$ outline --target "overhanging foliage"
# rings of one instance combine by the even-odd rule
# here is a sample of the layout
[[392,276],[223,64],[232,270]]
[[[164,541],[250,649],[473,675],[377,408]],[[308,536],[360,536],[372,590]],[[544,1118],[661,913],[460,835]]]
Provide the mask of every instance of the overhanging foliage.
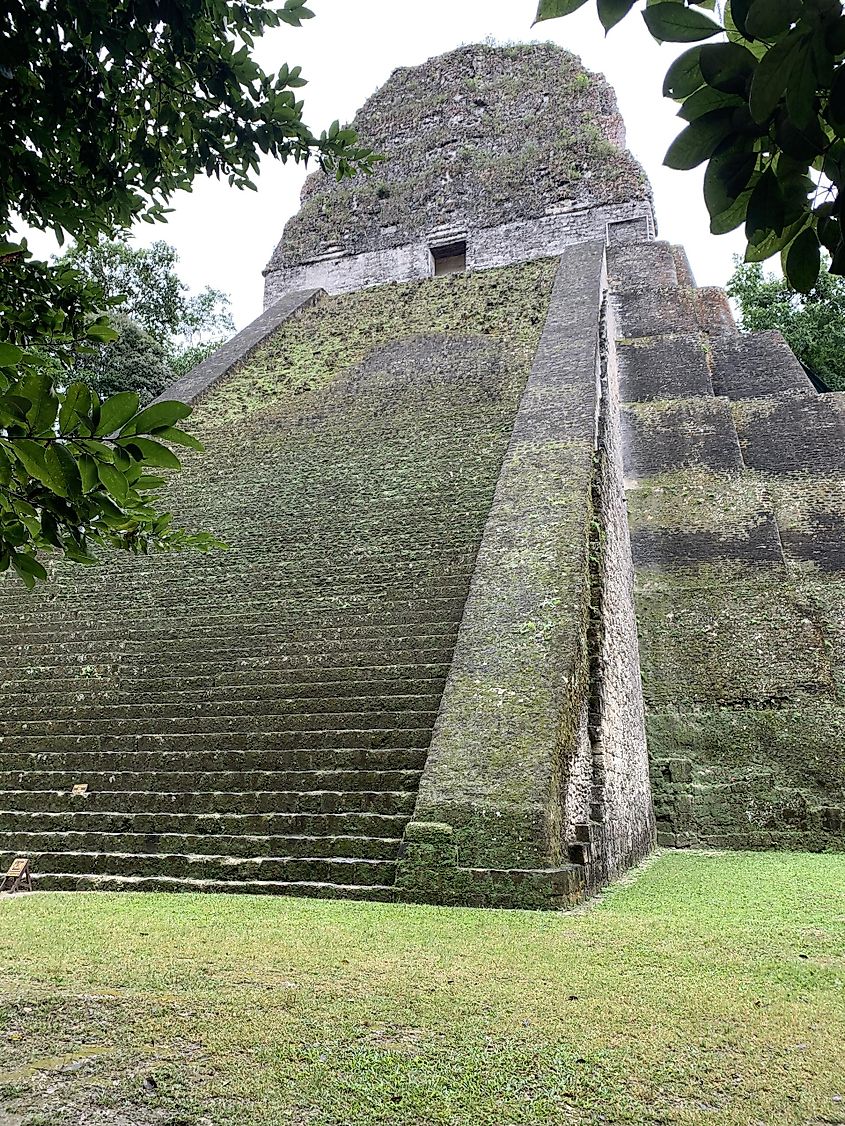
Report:
[[0,571],[13,567],[29,586],[47,574],[39,555],[50,548],[79,563],[91,562],[93,544],[105,543],[139,551],[215,544],[213,536],[177,532],[158,504],[165,471],[180,468],[170,445],[197,445],[178,425],[191,411],[182,403],[160,404],[138,414],[138,396],[123,393],[104,400],[73,378],[73,368],[94,344],[116,338],[106,315],[116,301],[68,263],[33,262],[24,242],[13,235],[16,222],[76,238],[81,247],[129,228],[135,220],[162,221],[174,192],[188,189],[199,173],[227,178],[232,186],[252,188],[262,154],[305,161],[312,157],[339,179],[371,168],[376,156],[358,145],[355,132],[336,123],[318,137],[306,126],[297,92],[305,83],[297,66],[266,74],[250,56],[255,40],[270,28],[297,27],[312,15],[302,0],[9,0],[0,13]]
[[[676,169],[691,169],[707,161],[703,190],[713,233],[724,233],[745,224],[746,261],[760,262],[779,252],[785,273],[795,290],[809,293],[819,275],[822,249],[831,253],[831,273],[845,274],[845,203],[841,190],[845,173],[845,14],[840,0],[713,0],[662,0],[645,5],[642,14],[651,36],[660,41],[695,44],[672,63],[665,77],[664,94],[682,104],[678,115],[688,123],[670,147],[665,163]],[[608,31],[633,10],[638,0],[597,0],[598,15]],[[564,16],[584,5],[588,0],[539,0],[538,21]]]

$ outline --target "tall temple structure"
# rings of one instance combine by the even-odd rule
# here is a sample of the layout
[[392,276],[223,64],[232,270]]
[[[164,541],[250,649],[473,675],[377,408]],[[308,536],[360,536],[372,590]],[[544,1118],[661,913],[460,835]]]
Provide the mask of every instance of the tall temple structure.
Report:
[[683,250],[657,240],[649,182],[629,152],[612,90],[567,52],[547,45],[469,46],[391,76],[356,118],[362,140],[387,157],[374,176],[338,183],[313,174],[267,268],[265,313],[166,394],[197,404],[192,426],[206,447],[171,484],[177,519],[219,534],[231,549],[199,557],[105,558],[96,570],[57,565],[51,581],[31,595],[6,575],[0,585],[1,853],[30,856],[36,887],[267,892],[519,907],[571,906],[661,845],[677,847],[842,849],[845,845],[845,452],[842,394],[818,394],[778,333],[739,334],[722,292],[696,288]]

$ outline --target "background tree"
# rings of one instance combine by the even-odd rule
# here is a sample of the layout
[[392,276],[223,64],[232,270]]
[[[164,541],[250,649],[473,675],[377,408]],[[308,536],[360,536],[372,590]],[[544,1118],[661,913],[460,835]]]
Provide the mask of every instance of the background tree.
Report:
[[303,161],[313,158],[340,178],[371,167],[375,157],[357,144],[356,133],[335,123],[318,137],[306,125],[297,91],[305,83],[297,66],[266,74],[250,56],[255,40],[271,27],[298,26],[312,15],[302,0],[112,0],[109,4],[78,0],[8,0],[0,9],[0,571],[12,566],[29,585],[47,574],[37,555],[53,549],[78,562],[93,562],[92,545],[103,542],[138,551],[214,543],[210,536],[190,536],[173,529],[158,500],[165,480],[159,470],[180,467],[169,444],[197,445],[177,424],[190,412],[183,404],[165,404],[138,412],[138,395],[127,391],[102,402],[96,392],[66,378],[82,350],[117,339],[106,314],[114,302],[97,283],[66,264],[34,262],[24,241],[13,237],[16,222],[74,237],[81,247],[129,228],[137,220],[162,221],[174,192],[189,189],[197,174],[213,175],[241,188],[253,188],[261,154]]
[[735,270],[728,284],[727,293],[738,302],[740,313],[740,327],[747,331],[774,329],[780,331],[800,360],[834,390],[845,390],[845,279],[830,273],[824,262],[815,285],[806,296],[796,292],[784,278],[765,273],[759,263],[743,263],[737,257]]
[[148,247],[133,247],[126,239],[102,240],[74,246],[60,259],[99,286],[109,301],[121,299],[118,312],[111,314],[111,325],[119,334],[118,339],[98,345],[74,364],[73,375],[95,389],[102,396],[124,390],[137,390],[142,406],[157,396],[175,379],[215,350],[234,330],[228,295],[210,287],[192,296],[176,271],[178,255],[174,247],[159,239]]
[[[723,233],[745,224],[746,260],[758,263],[780,251],[785,274],[794,288],[809,294],[819,276],[822,247],[832,254],[831,273],[845,274],[845,69],[845,14],[838,0],[660,0],[645,5],[641,14],[651,35],[661,42],[696,43],[668,67],[663,93],[681,103],[679,116],[688,123],[667,152],[666,165],[688,170],[707,161],[703,193],[714,233]],[[638,6],[638,0],[597,0],[598,15],[608,31]],[[588,0],[540,0],[537,21],[561,17],[583,6]]]

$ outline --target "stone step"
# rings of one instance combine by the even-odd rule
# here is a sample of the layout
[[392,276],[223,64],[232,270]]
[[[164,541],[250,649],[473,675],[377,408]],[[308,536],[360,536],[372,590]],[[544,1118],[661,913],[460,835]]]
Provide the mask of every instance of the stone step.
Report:
[[395,860],[401,843],[401,837],[373,837],[361,835],[333,836],[312,836],[300,835],[274,836],[210,834],[148,833],[115,833],[91,831],[47,832],[0,832],[0,854],[30,856],[46,853],[80,852],[97,853],[220,855],[231,857],[247,857],[282,856],[314,858],[333,857]]
[[249,881],[176,878],[163,876],[147,878],[122,876],[88,875],[58,872],[33,874],[33,889],[40,891],[60,891],[157,892],[265,894],[321,898],[360,899],[392,902],[396,899],[393,885],[345,885],[307,881],[292,882],[263,880]]
[[814,396],[815,390],[803,368],[780,333],[775,330],[715,338],[711,345],[711,360],[715,393],[736,400],[777,395]]
[[149,707],[156,705],[163,707],[184,706],[211,701],[217,707],[226,704],[235,705],[239,711],[270,701],[288,706],[316,700],[359,699],[364,710],[371,710],[381,700],[389,700],[391,709],[394,701],[423,700],[438,706],[446,675],[437,678],[415,677],[408,680],[332,680],[299,684],[275,683],[253,677],[243,683],[215,685],[212,677],[201,678],[204,682],[195,688],[187,678],[181,682],[175,679],[144,688],[128,688],[106,681],[80,679],[65,682],[61,689],[52,683],[40,688],[33,686],[13,689],[0,685],[0,697],[6,713],[11,716],[23,706],[32,714],[37,709],[50,708],[52,718],[63,708],[73,708],[74,712],[84,711],[86,705],[96,705],[100,708],[124,706]]
[[341,646],[325,642],[287,643],[283,646],[259,641],[216,649],[202,645],[192,648],[188,643],[157,646],[151,651],[134,645],[120,646],[110,649],[91,645],[71,646],[66,649],[48,648],[42,653],[31,651],[14,653],[7,646],[0,657],[0,678],[32,668],[42,670],[52,668],[65,672],[80,665],[92,669],[108,668],[185,670],[189,673],[209,665],[221,669],[246,660],[265,661],[271,664],[306,666],[356,667],[375,664],[443,663],[452,659],[455,637],[445,636],[408,639],[364,639]]
[[158,656],[175,655],[182,659],[185,654],[222,653],[232,652],[241,655],[281,652],[296,657],[313,652],[323,652],[329,647],[336,649],[350,648],[355,651],[416,649],[422,647],[453,646],[459,623],[451,622],[387,629],[366,626],[324,631],[302,629],[297,634],[267,629],[257,636],[255,630],[247,630],[239,635],[210,631],[203,635],[192,631],[186,635],[175,629],[163,637],[140,630],[106,640],[78,635],[68,632],[51,640],[31,641],[17,639],[4,645],[2,659],[3,667],[24,659],[34,660],[42,656],[52,657],[63,650],[73,650],[75,655],[94,655],[100,659],[114,655],[143,654],[153,645]]
[[[119,591],[113,584],[80,589],[64,584],[60,572],[48,586],[29,593],[29,598],[5,596],[2,601],[2,621],[45,616],[61,620],[66,611],[71,618],[98,621],[105,614],[120,618],[130,604],[136,611],[164,617],[184,612],[192,617],[217,613],[234,616],[267,612],[272,618],[277,612],[286,617],[300,613],[331,614],[335,611],[358,610],[375,615],[401,613],[465,600],[472,569],[465,563],[458,569],[445,567],[440,575],[427,573],[418,568],[378,576],[370,570],[367,575],[338,582],[328,573],[323,580],[318,572],[281,575],[272,582],[253,582],[239,590],[237,601],[233,601],[228,576],[219,576],[221,581],[176,591],[171,574],[170,581],[154,586],[149,583],[129,591],[121,574]],[[282,561],[275,559],[277,571]]]
[[[353,550],[342,554],[331,549],[331,543],[306,555],[291,556],[291,542],[281,545],[268,541],[268,551],[263,555],[237,550],[237,566],[233,565],[231,552],[191,556],[192,590],[206,592],[211,588],[224,598],[234,590],[245,589],[255,596],[292,587],[302,597],[362,588],[362,576],[368,585],[390,588],[409,576],[431,582],[472,574],[477,544],[458,549],[447,542],[448,537],[440,537],[439,542],[421,542],[415,551],[374,550],[369,558],[362,557]],[[141,557],[133,557],[130,565],[121,566],[119,560],[110,561],[111,566],[87,570],[83,590],[73,578],[79,569],[57,568],[53,588],[57,596],[73,597],[73,591],[94,601],[102,589],[114,597],[114,577],[119,572],[122,593],[128,600],[137,590],[151,599],[160,591],[174,591],[173,573],[184,567],[184,559],[173,565],[160,556],[146,561]],[[343,566],[337,564],[338,557],[346,560]],[[186,586],[180,583],[179,594]]]
[[[249,733],[253,726],[258,733],[273,730],[279,733],[327,731],[336,734],[364,729],[401,730],[433,727],[437,712],[436,707],[423,711],[394,711],[307,713],[289,713],[283,716],[257,717],[238,715],[222,715],[206,716],[200,713],[182,718],[155,717],[124,719],[120,721],[120,735],[130,735],[226,733]],[[115,721],[108,718],[83,720],[65,719],[50,720],[36,719],[29,721],[3,719],[3,731],[8,735],[108,735],[114,730]]]
[[3,777],[3,790],[39,792],[66,792],[79,783],[88,783],[89,794],[118,791],[147,792],[238,792],[247,790],[259,792],[366,791],[409,791],[417,788],[420,775],[418,770],[372,770],[350,769],[293,771],[268,769],[250,772],[223,770],[208,772],[165,770],[157,772],[153,771],[126,770],[110,772],[96,769],[84,771],[35,770],[13,771]]
[[315,750],[331,750],[352,747],[360,750],[374,748],[427,748],[431,739],[431,725],[419,728],[304,731],[201,732],[184,735],[175,733],[131,735],[110,733],[102,735],[84,734],[34,735],[0,735],[0,751],[32,752],[73,751],[112,751],[130,754],[139,751],[153,751],[167,753],[191,749],[209,751],[248,750],[254,751]]
[[141,772],[190,771],[200,772],[226,770],[240,773],[269,770],[290,771],[338,770],[391,771],[422,771],[428,754],[425,748],[391,748],[385,749],[337,748],[329,750],[295,750],[277,751],[187,750],[121,752],[117,751],[100,751],[0,752],[0,771],[53,770],[74,773],[97,770],[109,774],[115,771],[130,769]]
[[230,662],[222,666],[214,662],[191,666],[204,671],[188,674],[182,666],[171,667],[168,675],[144,675],[144,669],[122,665],[116,666],[105,675],[88,665],[73,666],[68,670],[76,675],[57,675],[56,667],[10,670],[0,674],[0,692],[32,690],[77,691],[81,688],[96,691],[113,686],[134,696],[142,689],[151,693],[159,691],[173,693],[183,686],[187,689],[204,687],[251,686],[258,684],[270,692],[277,686],[281,691],[308,693],[307,686],[327,683],[379,685],[397,681],[415,684],[445,679],[449,669],[449,663],[442,661],[430,664],[401,664],[359,665],[351,656],[348,666],[313,665],[298,667],[283,659],[254,659]]
[[82,621],[75,630],[70,622],[59,623],[49,628],[19,624],[9,627],[15,649],[37,650],[71,643],[80,645],[94,643],[106,645],[182,642],[187,624],[192,645],[211,642],[223,647],[230,647],[254,636],[259,629],[261,639],[278,645],[289,642],[306,643],[316,638],[338,643],[348,639],[414,638],[418,636],[438,637],[454,631],[461,615],[432,612],[415,620],[376,621],[351,615],[349,621],[335,615],[334,620],[312,619],[306,612],[287,623],[265,616],[264,620],[199,625],[190,620],[170,621],[158,626],[135,625],[126,618],[104,625]]
[[149,720],[145,730],[152,731],[162,721],[187,721],[192,715],[209,721],[214,717],[259,717],[269,722],[261,725],[285,727],[289,719],[300,716],[344,714],[362,716],[374,714],[407,714],[435,713],[439,707],[441,693],[412,695],[321,697],[254,699],[225,695],[221,700],[213,689],[198,700],[176,699],[172,702],[111,703],[107,700],[61,704],[51,703],[48,708],[39,707],[30,701],[17,706],[3,706],[3,729],[12,732],[16,727],[29,721],[38,722],[47,713],[55,727],[61,727],[63,721],[73,721],[80,724],[106,724],[120,730],[128,722]]
[[[334,857],[233,857],[217,855],[105,853],[85,852],[45,852],[32,857],[32,867],[47,872],[62,872],[66,874],[180,878],[210,880],[243,881],[319,882],[360,885],[389,885],[394,881],[395,861]],[[0,861],[4,871],[14,857],[7,853]]]
[[73,587],[63,570],[57,569],[48,587],[31,594],[10,589],[2,600],[4,616],[44,611],[57,613],[65,609],[97,621],[98,613],[117,613],[129,606],[158,613],[208,613],[219,607],[230,613],[283,605],[287,614],[363,605],[376,609],[394,604],[413,605],[420,599],[465,597],[473,569],[468,559],[451,566],[429,554],[423,566],[416,563],[398,564],[379,571],[370,565],[365,569],[357,568],[340,577],[332,575],[324,563],[316,560],[310,566],[284,569],[283,553],[278,553],[264,565],[264,573],[236,571],[208,576],[189,588],[175,582],[173,571],[164,568],[145,582],[134,581],[132,573],[103,568],[99,582],[86,583],[84,588]]
[[116,677],[131,686],[143,679],[182,679],[186,681],[195,677],[212,676],[216,684],[228,682],[233,678],[256,677],[268,681],[279,678],[299,683],[328,676],[335,680],[366,672],[368,676],[412,677],[415,669],[449,669],[453,650],[435,649],[410,651],[398,654],[385,652],[361,653],[355,651],[310,653],[295,661],[283,653],[250,655],[230,653],[188,663],[171,657],[160,659],[158,654],[120,655],[115,659],[98,660],[87,654],[75,655],[69,652],[61,663],[42,661],[32,664],[21,660],[0,669],[0,684],[27,683],[46,680],[52,682],[89,678],[93,684],[107,677]]
[[15,834],[42,833],[51,835],[78,832],[111,834],[199,836],[342,837],[357,835],[385,838],[400,838],[408,818],[408,812],[384,813],[357,811],[330,813],[152,812],[103,812],[90,809],[76,802],[62,810],[28,809],[0,810],[0,831]]
[[416,797],[415,792],[367,791],[340,791],[188,792],[101,790],[74,797],[68,793],[22,790],[1,790],[0,807],[7,811],[26,810],[38,812],[87,810],[91,812],[199,813],[326,813],[363,812],[391,814],[412,812]]
[[[402,600],[378,601],[374,606],[365,601],[347,604],[333,603],[323,605],[310,601],[299,605],[292,599],[282,599],[273,603],[259,602],[253,606],[241,604],[236,608],[226,603],[202,602],[194,609],[183,605],[161,606],[147,603],[131,606],[130,613],[144,613],[144,619],[157,629],[173,622],[175,614],[189,616],[193,630],[254,625],[264,627],[268,619],[279,624],[287,622],[298,624],[305,616],[312,625],[359,624],[390,625],[449,620],[460,616],[465,602],[465,591],[450,596],[447,592],[426,596],[410,590]],[[124,627],[127,619],[127,606],[111,607],[93,606],[83,609],[70,604],[51,609],[41,608],[11,612],[4,603],[0,608],[0,629],[26,628],[28,632],[53,635],[57,627],[78,626],[97,630],[116,623]]]

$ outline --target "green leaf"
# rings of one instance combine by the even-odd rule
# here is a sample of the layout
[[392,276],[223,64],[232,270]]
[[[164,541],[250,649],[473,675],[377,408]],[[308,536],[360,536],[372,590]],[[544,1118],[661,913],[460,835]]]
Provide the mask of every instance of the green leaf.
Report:
[[797,57],[801,43],[800,38],[793,32],[787,38],[779,42],[762,57],[755,71],[750,90],[749,107],[753,120],[759,124],[765,124],[770,118],[786,90],[792,68]]
[[82,454],[79,458],[77,463],[81,477],[82,491],[88,493],[97,486],[98,480],[97,463],[92,457],[87,454]]
[[23,357],[24,353],[22,349],[14,345],[7,342],[0,342],[0,367],[12,367],[17,365]]
[[124,425],[138,412],[139,402],[139,395],[134,392],[120,392],[103,401],[100,410],[100,418],[95,433],[99,436],[108,436],[119,430]]
[[783,230],[785,217],[784,201],[781,186],[773,170],[769,167],[760,177],[751,195],[748,206],[745,233],[750,244],[761,240],[768,231],[778,234]]
[[124,474],[112,465],[98,463],[97,468],[98,478],[104,487],[121,505],[126,502],[128,491],[128,485]]
[[62,545],[65,555],[72,561],[88,566],[97,565],[97,559],[75,544],[70,540],[65,540]]
[[75,382],[66,390],[59,412],[59,431],[64,434],[69,432],[76,426],[80,419],[85,417],[90,409],[91,401],[90,389],[82,382]]
[[816,108],[816,90],[818,79],[815,71],[813,55],[809,43],[803,42],[796,48],[787,86],[786,95],[786,108],[791,118],[799,128],[805,128],[817,117]]
[[737,228],[745,222],[748,202],[752,191],[748,190],[741,194],[731,206],[719,214],[711,217],[710,230],[715,235],[724,234]]
[[780,251],[798,234],[805,224],[806,220],[802,219],[784,229],[781,233],[771,232],[754,243],[748,243],[744,257],[746,262],[760,262],[764,261]]
[[139,491],[147,491],[156,490],[164,486],[167,482],[167,478],[160,476],[146,474],[142,474],[134,483],[134,488]]
[[842,16],[829,26],[825,38],[825,44],[827,48],[835,57],[845,53],[845,13]]
[[172,427],[158,429],[154,432],[156,438],[174,444],[190,448],[201,452],[204,448],[201,442],[193,435],[188,432]]
[[628,15],[636,0],[597,0],[597,8],[600,21],[607,32]]
[[801,0],[753,0],[748,9],[744,23],[746,31],[751,38],[768,39],[776,37],[788,30],[791,25],[801,14]]
[[782,255],[783,270],[791,286],[799,292],[808,293],[814,286],[818,278],[821,263],[819,242],[815,230],[806,226],[791,243]]
[[702,87],[685,99],[677,115],[686,121],[691,122],[714,110],[740,106],[744,104],[739,96],[706,87]]
[[180,421],[188,417],[192,412],[192,408],[186,404],[177,400],[154,403],[143,410],[126,424],[121,431],[121,435],[152,433],[158,429],[174,426],[176,422]]
[[705,203],[712,218],[732,208],[737,199],[746,191],[756,167],[757,154],[752,151],[736,149],[713,155],[705,171],[703,188]]
[[109,343],[117,340],[120,334],[110,325],[107,318],[101,317],[87,327],[85,335],[89,338],[101,343]]
[[34,436],[47,436],[52,434],[59,405],[50,377],[43,373],[29,370],[19,386],[20,395],[29,401],[30,405],[26,412],[26,418],[29,429]]
[[664,165],[675,169],[687,170],[695,167],[711,156],[719,144],[733,133],[733,115],[731,110],[716,110],[699,118],[684,129],[671,145],[664,159]]
[[14,426],[26,426],[26,413],[32,404],[15,395],[0,396],[0,425],[7,427]]
[[831,85],[828,106],[828,116],[830,121],[837,129],[840,134],[845,131],[845,65],[841,65],[836,69]]
[[542,22],[546,20],[559,18],[570,14],[583,6],[586,0],[540,0],[534,23]]
[[43,445],[28,439],[15,439],[10,446],[10,451],[21,464],[29,475],[52,491],[63,496],[63,483],[55,481],[46,462],[45,450]]
[[719,33],[723,28],[703,13],[680,3],[669,1],[648,6],[642,14],[650,33],[655,39],[666,42],[694,42],[709,38]]
[[126,446],[129,450],[136,450],[138,454],[138,460],[148,465],[177,470],[181,468],[181,463],[173,452],[159,443],[150,439],[139,437],[133,437],[121,440],[121,444]]
[[746,22],[751,0],[727,0],[725,11],[725,25],[731,38],[731,31],[735,29],[743,38],[748,39],[752,38],[747,29]]
[[29,589],[33,589],[37,580],[46,580],[48,576],[46,570],[32,555],[18,552],[11,555],[11,563],[13,567]]
[[735,94],[744,94],[758,64],[754,55],[741,44],[727,42],[726,43],[706,44],[701,47],[700,64],[701,73],[707,85],[721,92]]
[[663,95],[677,100],[682,100],[701,87],[704,81],[700,66],[700,58],[703,46],[696,46],[682,53],[670,66],[666,74],[663,86]]
[[824,152],[828,144],[828,139],[816,117],[806,128],[800,128],[784,113],[779,113],[775,129],[775,139],[785,154],[805,164],[814,162],[818,155]]
[[44,453],[44,462],[51,479],[54,483],[55,492],[59,493],[60,497],[69,497],[82,491],[82,486],[77,465],[71,457],[72,471],[68,467],[54,445],[47,447]]
[[62,482],[62,495],[72,498],[81,496],[82,486],[81,476],[76,461],[64,444],[54,443],[47,450],[45,456],[45,462],[53,480]]

